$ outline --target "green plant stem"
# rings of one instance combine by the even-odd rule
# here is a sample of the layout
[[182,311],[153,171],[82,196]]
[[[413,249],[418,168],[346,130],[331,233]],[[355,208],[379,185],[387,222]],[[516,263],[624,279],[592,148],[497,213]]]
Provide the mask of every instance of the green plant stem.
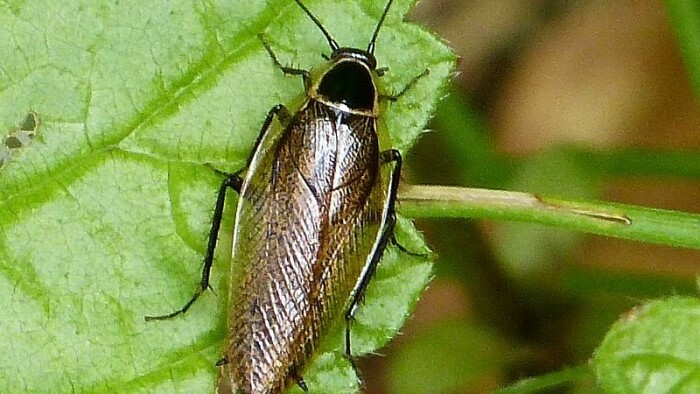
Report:
[[592,372],[588,365],[582,365],[562,370],[531,378],[523,379],[513,385],[497,390],[495,394],[519,394],[539,392],[546,389],[550,389],[560,385],[586,379],[591,379],[594,377]]
[[409,185],[399,189],[400,212],[410,218],[474,218],[514,220],[562,227],[573,230],[625,239],[671,246],[700,249],[700,215],[696,214],[605,202],[575,201],[527,193],[495,190],[439,186]]

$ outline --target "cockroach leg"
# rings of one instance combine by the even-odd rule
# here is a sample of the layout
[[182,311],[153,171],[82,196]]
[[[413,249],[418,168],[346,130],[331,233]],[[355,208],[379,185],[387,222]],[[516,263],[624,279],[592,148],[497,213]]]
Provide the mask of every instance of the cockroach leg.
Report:
[[[414,77],[398,92],[394,94],[388,95],[379,95],[379,100],[388,100],[393,102],[398,100],[402,96],[417,83],[420,79],[429,74],[429,69],[425,69],[422,73]],[[381,71],[383,72],[378,75],[381,75],[385,72]],[[383,69],[377,69],[380,70],[385,70]]]
[[298,372],[295,367],[291,374],[292,377],[297,384],[304,392],[308,392],[308,388],[303,378]]
[[[211,226],[208,238],[208,244],[205,256],[200,285],[191,298],[182,308],[166,315],[149,316],[145,316],[145,321],[160,320],[166,320],[185,313],[201,295],[205,291],[210,287],[210,273],[214,258],[214,254],[218,238],[218,234],[223,216],[223,212],[226,194],[228,187],[240,194],[244,181],[240,175],[243,170],[230,174],[215,169],[216,172],[225,176],[219,188]],[[246,167],[250,164],[253,154],[257,151],[258,147],[276,115],[282,124],[288,123],[291,117],[288,111],[284,105],[278,104],[270,109],[264,121],[251,154],[248,159]]]
[[263,46],[268,53],[274,64],[278,68],[286,75],[302,76],[303,81],[305,86],[309,87],[310,75],[307,70],[290,67],[282,65],[279,61],[277,57],[271,47],[262,34],[258,35],[258,36]]
[[402,252],[415,257],[421,257],[425,258],[430,256],[430,254],[428,253],[424,253],[412,251],[406,248],[406,247],[399,243],[394,233],[392,233],[390,241],[392,245],[393,245]]
[[394,227],[396,222],[395,203],[400,177],[402,162],[402,158],[400,153],[397,149],[393,149],[382,152],[380,158],[383,164],[394,162],[395,164],[392,171],[387,199],[386,217],[383,225],[380,230],[379,241],[376,248],[371,256],[367,269],[363,271],[363,275],[360,278],[352,294],[352,300],[348,309],[345,315],[346,326],[345,335],[345,354],[354,368],[354,362],[351,350],[351,326],[356,311],[366,291],[368,285],[376,270],[378,264],[389,241],[392,239]]
[[152,316],[145,316],[145,321],[160,320],[166,320],[177,316],[186,312],[209,286],[210,271],[213,264],[214,254],[218,238],[218,234],[223,215],[226,192],[228,187],[239,192],[243,181],[238,174],[234,173],[223,180],[219,189],[211,227],[209,234],[207,250],[205,256],[200,285],[191,298],[182,308],[166,315]]

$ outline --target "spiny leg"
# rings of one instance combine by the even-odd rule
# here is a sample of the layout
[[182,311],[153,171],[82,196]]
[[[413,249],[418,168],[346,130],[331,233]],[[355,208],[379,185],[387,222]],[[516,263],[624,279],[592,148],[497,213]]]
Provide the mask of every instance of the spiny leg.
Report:
[[[287,109],[283,104],[277,104],[268,111],[260,131],[257,137],[253,148],[247,159],[246,168],[250,165],[255,154],[264,137],[269,129],[276,115],[281,124],[286,127],[291,119],[291,115]],[[241,171],[237,172],[238,173],[243,172]]]
[[401,244],[398,240],[394,231],[391,236],[391,241],[390,239],[391,244],[395,246],[398,250],[411,256],[417,257],[428,258],[431,256],[431,252],[426,252],[424,251],[418,252],[410,250]]
[[428,258],[430,255],[429,253],[412,251],[408,249],[400,243],[398,241],[394,233],[393,235],[392,233],[390,242],[400,251],[407,254],[411,256],[418,257]]
[[396,221],[395,204],[400,178],[402,159],[400,152],[394,148],[381,153],[381,160],[384,164],[394,162],[395,164],[391,174],[389,189],[389,194],[387,198],[386,216],[379,235],[379,241],[376,248],[373,252],[367,266],[353,292],[352,299],[349,307],[345,314],[346,329],[345,330],[345,356],[347,357],[356,373],[358,372],[351,350],[351,327],[357,309],[365,294],[368,285],[376,270],[378,264],[388,243],[393,238],[393,232]]
[[277,57],[269,44],[264,38],[263,34],[259,34],[258,36],[273,62],[275,66],[281,70],[285,75],[289,75],[302,76],[305,86],[308,86],[309,82],[310,75],[307,70],[290,67],[282,65],[279,61]]
[[[397,100],[402,96],[418,82],[422,78],[429,75],[429,69],[425,69],[422,73],[412,78],[398,93],[391,95],[380,95],[379,98],[388,100],[393,102]],[[401,251],[414,256],[427,256],[427,254],[412,252],[407,249],[397,241],[397,240],[393,231],[391,235],[391,240],[392,244],[396,246]],[[379,76],[383,76],[389,69],[386,67],[376,69]]]
[[292,377],[297,384],[304,392],[308,392],[308,387],[302,376],[299,374],[296,367],[293,367],[291,374]]
[[[170,319],[186,312],[202,294],[205,291],[209,288],[210,273],[213,263],[216,246],[221,223],[223,216],[223,212],[227,188],[231,188],[240,194],[243,184],[243,180],[240,176],[241,171],[231,174],[226,173],[215,169],[216,172],[225,176],[219,189],[211,226],[209,233],[207,249],[204,260],[204,265],[200,285],[191,298],[183,307],[171,313],[165,315],[149,316],[145,316],[146,321]],[[288,123],[290,115],[287,109],[281,103],[271,108],[268,112],[260,132],[256,140],[255,145],[248,159],[246,167],[249,165],[263,138],[276,115],[282,124]]]
[[209,286],[210,271],[213,263],[214,253],[218,238],[218,234],[223,215],[223,211],[227,189],[231,188],[239,193],[243,182],[238,174],[232,174],[225,178],[222,182],[219,189],[211,227],[210,229],[207,249],[204,260],[204,265],[200,285],[191,298],[182,308],[166,315],[150,316],[145,316],[146,321],[170,319],[186,312]]

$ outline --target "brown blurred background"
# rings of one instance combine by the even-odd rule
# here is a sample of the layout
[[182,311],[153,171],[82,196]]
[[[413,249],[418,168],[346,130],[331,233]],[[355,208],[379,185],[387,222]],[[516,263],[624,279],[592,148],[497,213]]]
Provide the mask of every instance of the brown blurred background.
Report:
[[[409,19],[424,25],[446,39],[461,59],[453,83],[485,122],[489,135],[499,152],[517,157],[535,155],[557,144],[573,144],[594,150],[610,150],[623,147],[689,150],[700,150],[700,106],[693,93],[664,3],[659,0],[642,1],[472,0],[422,0]],[[566,301],[554,308],[544,308],[543,317],[519,307],[520,293],[496,263],[490,244],[501,223],[450,222],[418,222],[432,248],[438,253],[437,276],[401,334],[377,357],[365,359],[362,365],[369,393],[392,393],[386,369],[405,343],[438,321],[473,318],[496,326],[520,343],[537,347],[537,360],[521,370],[485,375],[452,392],[474,393],[488,391],[509,383],[512,379],[545,372],[585,360],[591,353],[576,354],[560,339],[581,315],[556,320],[560,326],[551,326],[551,314],[565,314],[570,310]],[[700,252],[657,246],[585,235],[576,245],[570,262],[586,269],[622,274],[658,275],[692,282],[700,270]],[[630,178],[605,181],[600,199],[700,213],[700,183],[681,179]],[[405,177],[412,183],[461,183],[436,175],[448,173],[449,161],[434,157],[435,150],[443,145],[438,126],[436,131],[420,140],[410,153]],[[469,254],[482,262],[479,272],[440,267],[443,256],[458,253],[449,250],[469,246]],[[488,297],[501,297],[499,311],[480,311],[475,297]],[[463,285],[458,275],[479,275],[475,286]],[[445,225],[455,228],[446,236]],[[500,289],[481,291],[480,286]]]

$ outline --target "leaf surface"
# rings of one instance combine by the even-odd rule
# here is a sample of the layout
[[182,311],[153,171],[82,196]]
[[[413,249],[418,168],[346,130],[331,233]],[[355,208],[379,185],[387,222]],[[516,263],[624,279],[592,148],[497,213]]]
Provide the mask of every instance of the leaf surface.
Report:
[[[162,322],[144,323],[143,315],[166,313],[183,305],[198,284],[219,178],[206,164],[231,172],[244,166],[268,108],[303,95],[301,80],[285,76],[273,66],[257,35],[267,37],[283,63],[308,68],[318,65],[329,51],[319,32],[291,1],[100,2],[76,1],[4,1],[0,6],[0,134],[11,135],[30,111],[41,119],[36,140],[0,168],[0,288],[1,310],[0,377],[2,392],[213,392],[216,362],[225,344],[228,279],[234,198],[229,201],[212,276],[212,289],[184,317]],[[396,92],[427,67],[431,72],[397,102],[385,107],[385,119],[395,146],[405,151],[419,136],[454,65],[454,55],[437,39],[418,27],[400,21],[413,2],[398,0],[377,41],[376,55],[382,67],[390,67],[382,82],[389,92]],[[397,331],[431,275],[430,259],[409,257],[390,248],[359,312],[353,333],[355,351],[364,354],[384,344]],[[380,2],[307,2],[342,45],[365,47],[383,6]],[[305,377],[308,383],[351,393],[357,385],[343,357],[339,329]],[[420,250],[424,245],[412,242],[403,246]]]

